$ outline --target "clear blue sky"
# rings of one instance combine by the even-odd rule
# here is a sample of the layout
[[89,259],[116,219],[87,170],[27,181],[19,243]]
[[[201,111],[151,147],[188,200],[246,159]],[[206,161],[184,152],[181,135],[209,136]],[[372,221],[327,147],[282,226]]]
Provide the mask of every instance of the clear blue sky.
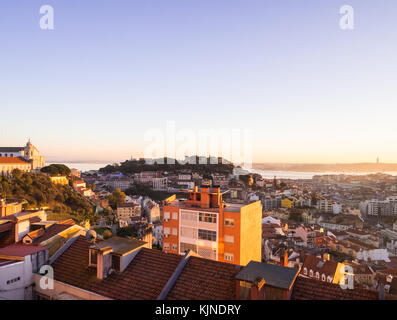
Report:
[[[175,121],[178,129],[189,128],[196,130],[207,128],[251,128],[254,133],[254,162],[345,162],[374,161],[378,155],[383,162],[397,162],[396,140],[397,92],[397,1],[351,0],[347,1],[325,0],[155,0],[83,0],[56,1],[52,0],[1,0],[0,5],[0,108],[2,123],[0,127],[0,146],[22,146],[29,137],[49,159],[77,159],[122,160],[131,156],[142,156],[145,145],[143,139],[145,131],[151,128],[165,128],[167,119]],[[349,3],[355,10],[355,30],[345,31],[339,28],[339,7]],[[40,5],[51,4],[55,11],[55,29],[50,32],[39,29]]]

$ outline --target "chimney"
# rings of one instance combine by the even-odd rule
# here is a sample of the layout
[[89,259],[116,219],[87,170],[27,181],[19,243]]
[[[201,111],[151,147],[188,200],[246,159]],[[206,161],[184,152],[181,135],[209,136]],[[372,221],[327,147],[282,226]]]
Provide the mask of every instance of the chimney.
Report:
[[210,208],[210,200],[209,187],[205,186],[201,186],[201,201],[200,206],[203,208]]
[[330,260],[330,254],[328,253],[324,253],[323,256],[323,260],[328,261]]
[[6,215],[6,200],[5,198],[1,198],[0,201],[0,217],[2,217]]
[[280,257],[280,266],[288,267],[288,251],[285,249],[284,248],[281,252]]
[[108,275],[108,273],[112,266],[112,254],[113,250],[110,246],[99,249],[97,252],[97,278],[101,280],[106,278]]

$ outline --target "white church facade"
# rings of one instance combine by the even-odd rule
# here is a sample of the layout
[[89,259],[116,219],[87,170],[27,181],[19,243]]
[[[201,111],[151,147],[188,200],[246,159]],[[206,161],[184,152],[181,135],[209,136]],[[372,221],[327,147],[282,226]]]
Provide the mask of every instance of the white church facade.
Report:
[[45,166],[45,157],[41,155],[39,151],[29,140],[25,147],[0,147],[0,175],[10,175],[14,169],[19,169],[24,172],[29,172],[32,170],[39,170]]

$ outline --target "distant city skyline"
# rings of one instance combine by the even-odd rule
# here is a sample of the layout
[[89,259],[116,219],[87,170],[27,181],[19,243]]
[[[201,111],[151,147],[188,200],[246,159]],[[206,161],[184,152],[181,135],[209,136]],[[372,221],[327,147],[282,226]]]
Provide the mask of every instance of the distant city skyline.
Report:
[[254,137],[252,159],[254,163],[342,163],[375,162],[378,155],[381,163],[397,163],[395,120],[397,113],[397,60],[395,56],[397,49],[397,1],[384,0],[380,6],[369,0],[352,0],[347,3],[354,8],[355,30],[341,30],[339,26],[341,2],[308,0],[303,5],[297,1],[256,0],[146,1],[100,1],[54,0],[49,3],[54,8],[55,30],[43,30],[39,27],[41,0],[2,0],[0,4],[0,35],[2,42],[0,53],[0,102],[2,119],[7,119],[0,127],[0,146],[23,146],[29,137],[48,161],[67,160],[118,162],[134,157],[143,157],[146,145],[144,133],[153,128],[164,129],[168,120],[175,121],[177,128],[195,130],[225,128],[251,129]]

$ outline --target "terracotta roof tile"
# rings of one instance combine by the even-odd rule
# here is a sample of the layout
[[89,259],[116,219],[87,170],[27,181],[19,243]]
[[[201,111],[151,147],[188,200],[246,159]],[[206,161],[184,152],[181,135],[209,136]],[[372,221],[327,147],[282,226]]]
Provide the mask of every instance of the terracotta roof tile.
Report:
[[114,273],[103,280],[96,279],[96,268],[88,266],[88,255],[90,243],[81,235],[53,264],[55,279],[69,284],[113,299],[127,300],[142,299],[156,299],[176,268],[183,256],[164,253],[160,251],[142,248],[125,270],[121,273]]
[[0,164],[17,164],[30,165],[30,162],[28,162],[20,158],[16,157],[0,157]]
[[44,250],[48,249],[47,248],[42,246],[33,246],[17,243],[16,244],[10,245],[6,247],[0,249],[0,255],[8,256],[23,257]]
[[306,255],[301,269],[303,273],[304,268],[307,268],[308,272],[313,269],[314,274],[319,271],[320,275],[325,274],[326,276],[330,276],[333,278],[337,269],[338,263],[334,261],[326,260],[321,259],[315,256],[310,255]]
[[294,283],[292,295],[291,299],[296,300],[378,300],[378,292],[362,289],[342,289],[338,284],[334,284],[317,280],[306,278],[298,276]]
[[170,300],[228,300],[235,299],[236,295],[236,283],[235,277],[243,267],[230,264],[196,257],[192,256],[172,288],[167,297]]

